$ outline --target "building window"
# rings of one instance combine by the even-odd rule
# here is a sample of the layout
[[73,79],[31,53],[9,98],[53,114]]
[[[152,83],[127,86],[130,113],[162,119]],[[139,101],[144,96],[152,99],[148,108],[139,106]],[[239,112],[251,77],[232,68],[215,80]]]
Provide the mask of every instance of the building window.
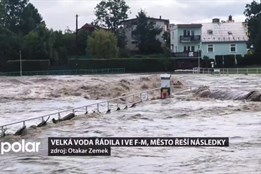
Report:
[[214,45],[210,44],[208,46],[208,51],[209,53],[213,53],[214,51],[213,46]]
[[236,44],[230,44],[230,52],[236,52]]
[[213,30],[207,30],[207,32],[210,36],[211,35],[213,34]]
[[192,46],[191,49],[191,51],[195,52],[195,46]]

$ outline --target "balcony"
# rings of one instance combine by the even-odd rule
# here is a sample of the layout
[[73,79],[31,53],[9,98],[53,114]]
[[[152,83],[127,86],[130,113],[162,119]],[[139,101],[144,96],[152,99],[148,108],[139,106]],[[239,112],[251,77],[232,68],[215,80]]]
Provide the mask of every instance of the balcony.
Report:
[[200,42],[201,38],[201,36],[199,35],[193,35],[191,36],[180,36],[180,42],[183,43],[196,42]]
[[175,58],[197,58],[201,56],[200,50],[199,52],[195,52],[191,51],[192,52],[178,52],[172,53],[172,56]]

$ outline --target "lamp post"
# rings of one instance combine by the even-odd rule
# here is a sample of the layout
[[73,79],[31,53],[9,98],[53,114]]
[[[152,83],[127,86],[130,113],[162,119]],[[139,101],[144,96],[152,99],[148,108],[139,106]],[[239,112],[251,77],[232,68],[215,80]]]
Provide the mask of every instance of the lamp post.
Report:
[[19,53],[20,61],[20,76],[22,76],[22,54],[20,49]]

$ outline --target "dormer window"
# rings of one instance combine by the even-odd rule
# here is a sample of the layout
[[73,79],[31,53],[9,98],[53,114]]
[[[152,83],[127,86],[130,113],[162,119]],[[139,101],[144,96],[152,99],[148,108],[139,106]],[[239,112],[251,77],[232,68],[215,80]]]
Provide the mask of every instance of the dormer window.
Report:
[[207,30],[207,32],[210,36],[211,35],[213,34],[213,30]]
[[232,35],[232,32],[230,31],[228,31],[228,35]]

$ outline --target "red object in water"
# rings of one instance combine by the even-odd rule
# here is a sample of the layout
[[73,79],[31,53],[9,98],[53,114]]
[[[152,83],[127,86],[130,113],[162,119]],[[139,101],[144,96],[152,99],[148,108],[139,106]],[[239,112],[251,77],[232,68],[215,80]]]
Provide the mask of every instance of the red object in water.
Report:
[[161,99],[166,99],[167,97],[167,93],[165,92],[163,92],[161,96]]

